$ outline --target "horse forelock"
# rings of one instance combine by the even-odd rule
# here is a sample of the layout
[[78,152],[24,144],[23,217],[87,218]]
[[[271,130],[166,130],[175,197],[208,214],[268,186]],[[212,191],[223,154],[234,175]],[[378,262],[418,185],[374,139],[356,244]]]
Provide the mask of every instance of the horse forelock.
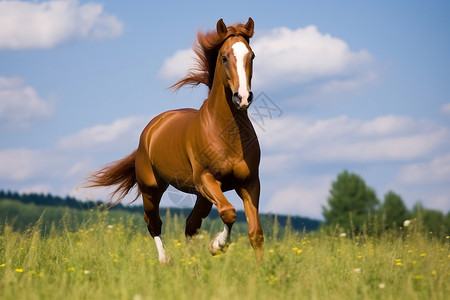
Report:
[[211,90],[213,83],[217,57],[220,49],[227,39],[234,36],[242,36],[248,44],[250,39],[253,35],[253,30],[249,31],[243,23],[227,27],[227,32],[223,35],[219,35],[216,30],[210,31],[204,33],[199,31],[197,34],[197,42],[194,44],[193,49],[196,55],[196,66],[190,69],[186,75],[176,83],[170,87],[176,91],[177,90],[186,85],[197,86],[200,84],[205,84]]

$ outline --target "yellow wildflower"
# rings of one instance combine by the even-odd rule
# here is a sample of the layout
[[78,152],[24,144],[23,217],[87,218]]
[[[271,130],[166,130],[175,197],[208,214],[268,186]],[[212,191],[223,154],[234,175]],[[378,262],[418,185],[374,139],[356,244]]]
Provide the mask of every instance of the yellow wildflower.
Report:
[[24,270],[22,268],[18,268],[14,270],[16,271],[14,272],[23,273]]

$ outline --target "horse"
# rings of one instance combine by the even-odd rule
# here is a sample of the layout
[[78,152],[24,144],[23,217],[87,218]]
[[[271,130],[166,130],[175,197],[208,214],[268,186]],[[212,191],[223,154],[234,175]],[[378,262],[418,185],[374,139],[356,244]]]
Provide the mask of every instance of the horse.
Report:
[[177,90],[186,85],[197,86],[202,83],[208,86],[208,96],[198,110],[189,108],[167,111],[157,116],[150,121],[141,134],[138,148],[129,156],[107,165],[100,170],[92,173],[88,179],[89,187],[101,187],[116,186],[110,197],[112,204],[119,203],[137,184],[138,190],[135,200],[142,196],[145,222],[156,246],[160,263],[169,263],[161,237],[162,222],[159,213],[160,199],[170,184],[180,191],[196,195],[196,201],[192,210],[186,221],[185,234],[188,240],[198,234],[203,219],[209,215],[214,204],[224,224],[223,230],[214,237],[209,246],[212,256],[226,251],[231,242],[230,235],[232,227],[236,219],[236,210],[224,195],[224,191],[235,190],[242,200],[248,224],[248,236],[257,260],[261,261],[263,257],[263,233],[260,223],[258,210],[260,193],[259,166],[260,162],[260,148],[256,133],[248,116],[247,109],[254,99],[251,89],[254,53],[249,45],[249,41],[254,32],[254,21],[250,17],[246,24],[226,25],[222,18],[216,23],[216,30],[196,33],[198,39],[193,48],[197,56],[197,66],[189,70],[186,75],[170,88]]

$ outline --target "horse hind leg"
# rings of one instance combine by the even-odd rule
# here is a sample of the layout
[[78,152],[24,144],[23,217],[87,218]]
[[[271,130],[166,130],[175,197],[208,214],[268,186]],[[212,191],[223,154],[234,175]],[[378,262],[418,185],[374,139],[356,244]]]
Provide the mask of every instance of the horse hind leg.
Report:
[[141,188],[144,210],[144,218],[147,224],[147,227],[150,234],[154,239],[158,254],[158,258],[160,263],[168,263],[169,261],[168,257],[167,257],[161,237],[162,222],[159,213],[159,205],[161,197],[166,188]]
[[196,202],[193,209],[187,219],[186,222],[185,236],[188,239],[192,237],[197,234],[201,226],[203,219],[208,216],[212,208],[212,203],[210,202],[204,197],[198,193]]

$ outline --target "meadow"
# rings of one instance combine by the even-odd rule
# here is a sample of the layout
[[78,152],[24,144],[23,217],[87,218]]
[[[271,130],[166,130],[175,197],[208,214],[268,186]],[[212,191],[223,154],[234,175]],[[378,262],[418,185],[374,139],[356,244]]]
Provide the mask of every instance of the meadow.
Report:
[[187,246],[184,236],[184,219],[176,215],[166,215],[163,237],[171,262],[167,265],[158,264],[154,243],[146,231],[142,220],[110,217],[104,212],[92,211],[77,230],[71,230],[63,224],[69,224],[70,215],[66,216],[57,229],[55,225],[43,235],[41,220],[24,232],[17,232],[7,225],[0,226],[0,299],[166,299],[445,299],[450,293],[450,237],[424,232],[416,219],[407,227],[371,235],[363,233],[356,235],[336,229],[311,232],[297,232],[287,228],[278,228],[277,223],[272,224],[265,242],[265,256],[261,265],[256,262],[246,234],[238,228],[232,235],[232,243],[226,254],[214,257],[209,254],[207,245],[214,234],[222,228],[220,222],[212,222],[201,231],[199,237]]

